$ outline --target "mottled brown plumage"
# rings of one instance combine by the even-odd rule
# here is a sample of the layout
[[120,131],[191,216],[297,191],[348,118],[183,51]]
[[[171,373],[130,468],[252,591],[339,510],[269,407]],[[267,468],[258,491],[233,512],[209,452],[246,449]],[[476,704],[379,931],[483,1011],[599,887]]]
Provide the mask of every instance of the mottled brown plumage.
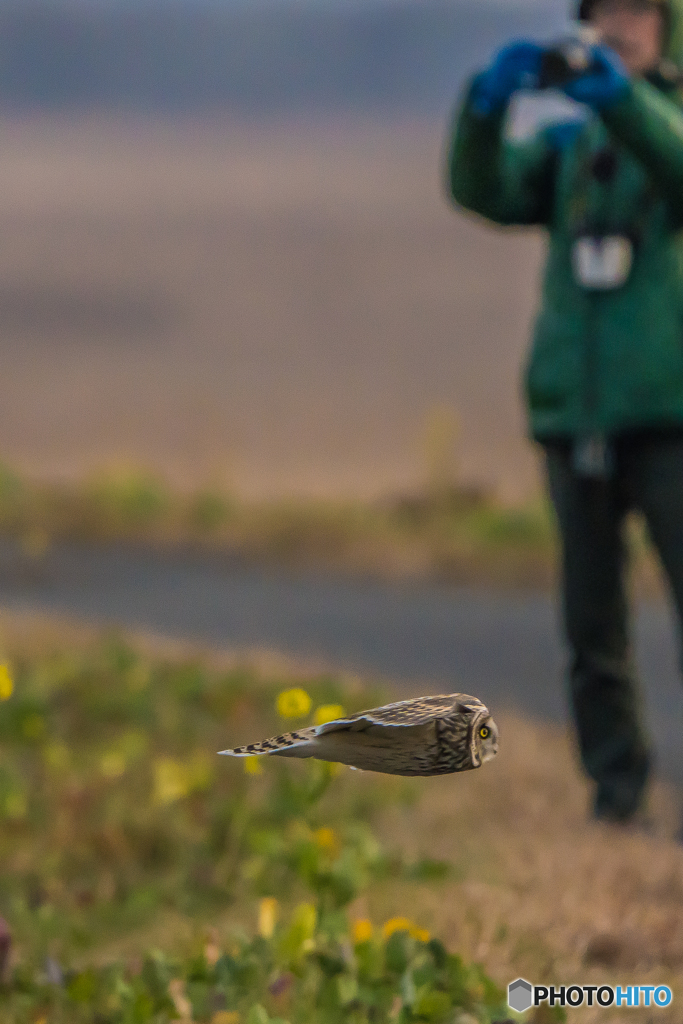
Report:
[[469,770],[477,767],[497,754],[498,731],[486,706],[473,696],[457,694],[423,697],[394,703],[320,725],[291,732],[259,742],[220,752],[231,756],[271,755],[304,758],[310,757],[343,763],[356,768],[398,775],[430,776]]

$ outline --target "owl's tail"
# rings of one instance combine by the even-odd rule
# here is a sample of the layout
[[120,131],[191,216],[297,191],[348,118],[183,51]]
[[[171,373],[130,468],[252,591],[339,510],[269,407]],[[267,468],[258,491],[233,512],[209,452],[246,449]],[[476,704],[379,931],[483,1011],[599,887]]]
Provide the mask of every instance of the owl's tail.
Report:
[[315,756],[314,752],[317,742],[316,729],[313,727],[287,733],[255,743],[219,752],[220,754],[241,757],[245,757],[266,754],[275,754],[280,756],[305,757]]

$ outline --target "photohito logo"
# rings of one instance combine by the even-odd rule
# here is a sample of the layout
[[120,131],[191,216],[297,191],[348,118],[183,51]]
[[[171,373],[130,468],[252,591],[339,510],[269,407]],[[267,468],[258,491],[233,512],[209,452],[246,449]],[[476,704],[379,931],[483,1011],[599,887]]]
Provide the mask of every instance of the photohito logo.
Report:
[[608,1007],[613,1006],[629,1008],[648,1007],[664,1008],[671,1004],[673,997],[672,991],[667,985],[639,985],[615,986],[606,985],[536,986],[521,977],[508,985],[508,1006],[518,1012],[524,1012],[532,1007],[537,1007],[544,1003],[553,1006],[569,1007],[592,1006]]

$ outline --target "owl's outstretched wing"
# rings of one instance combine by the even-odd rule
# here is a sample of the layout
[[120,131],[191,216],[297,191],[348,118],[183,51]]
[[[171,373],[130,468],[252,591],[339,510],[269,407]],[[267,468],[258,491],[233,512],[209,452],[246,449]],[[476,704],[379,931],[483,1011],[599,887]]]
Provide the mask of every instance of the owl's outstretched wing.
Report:
[[220,752],[235,756],[249,756],[263,754],[301,758],[313,757],[342,763],[359,768],[395,774],[429,774],[437,756],[436,722],[442,718],[470,714],[487,708],[475,698],[461,693],[404,700],[332,721],[324,724],[295,731],[252,744]]
[[393,727],[411,727],[425,724],[457,714],[465,714],[488,710],[484,704],[476,698],[465,694],[453,694],[422,697],[396,702],[327,723],[317,728],[320,734],[343,730],[362,731],[373,725]]

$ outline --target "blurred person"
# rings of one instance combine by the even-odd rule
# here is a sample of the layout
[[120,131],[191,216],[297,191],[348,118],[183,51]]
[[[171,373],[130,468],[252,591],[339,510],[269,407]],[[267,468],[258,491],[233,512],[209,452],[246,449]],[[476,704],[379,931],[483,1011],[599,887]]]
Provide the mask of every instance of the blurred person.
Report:
[[[525,39],[508,45],[470,83],[455,122],[449,155],[449,192],[457,204],[499,225],[540,225],[548,230],[548,249],[541,303],[525,377],[530,433],[544,448],[548,485],[562,540],[564,625],[570,649],[569,690],[583,765],[595,783],[594,814],[601,819],[626,823],[642,809],[652,756],[643,728],[629,636],[624,580],[626,557],[624,526],[629,509],[642,511],[671,586],[679,617],[683,618],[683,146],[683,116],[675,44],[683,23],[680,0],[582,0],[577,13],[587,32],[550,48]],[[506,134],[506,110],[516,90],[560,87],[586,115],[541,129],[530,141],[514,143]]]

